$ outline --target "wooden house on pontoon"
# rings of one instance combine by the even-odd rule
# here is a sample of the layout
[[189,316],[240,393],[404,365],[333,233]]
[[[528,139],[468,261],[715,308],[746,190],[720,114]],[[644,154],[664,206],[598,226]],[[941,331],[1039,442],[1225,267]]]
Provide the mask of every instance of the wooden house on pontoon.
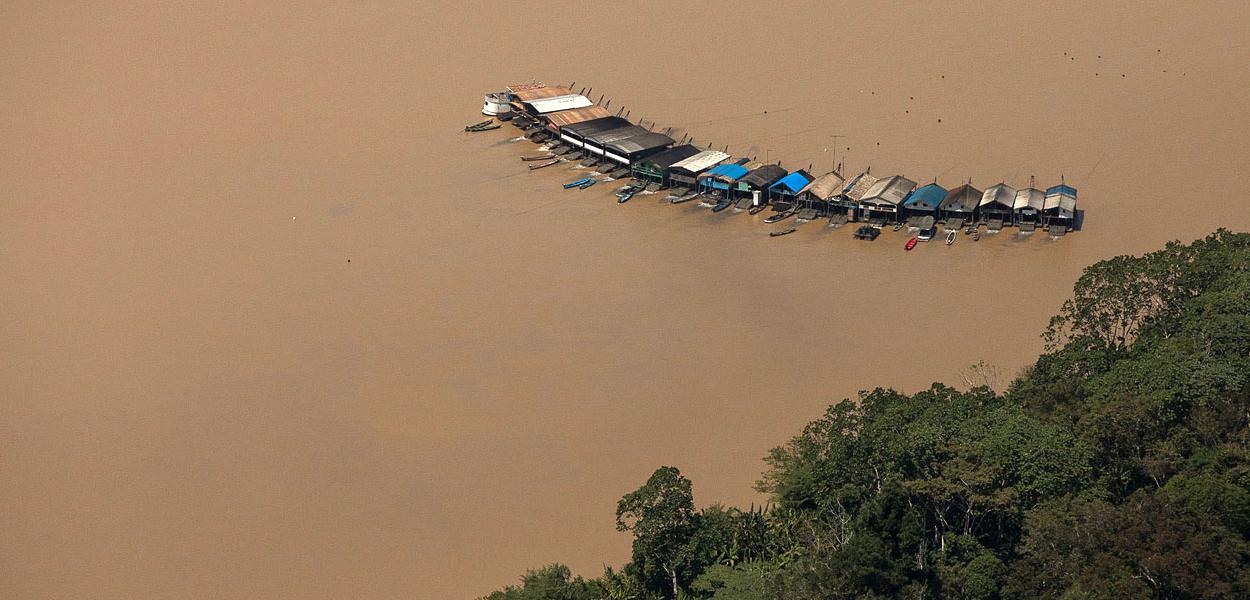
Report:
[[1046,190],[1042,216],[1046,229],[1052,236],[1062,236],[1075,226],[1076,214],[1077,189],[1062,183]]
[[910,193],[917,187],[915,182],[900,175],[896,175],[879,180],[867,190],[859,202],[861,208],[870,224],[877,226],[900,221],[900,208]]
[[978,214],[979,222],[986,224],[988,231],[992,232],[1001,231],[1004,226],[1012,224],[1015,198],[1017,190],[1004,183],[1000,183],[990,187],[984,191],[978,207]]
[[[568,87],[562,86],[547,86],[541,83],[511,85],[506,88],[506,93],[509,100],[514,125],[523,129],[534,126],[539,124],[538,116],[526,108],[526,103],[531,103],[553,98],[577,95]],[[566,106],[563,108],[577,108],[574,106]]]
[[832,218],[836,213],[845,216],[846,210],[840,202],[845,179],[835,171],[815,177],[798,193],[796,203],[799,210],[814,209],[818,217],[827,215]]
[[939,207],[938,220],[945,221],[945,229],[949,231],[957,231],[966,223],[975,223],[976,214],[983,194],[981,190],[975,188],[969,182],[949,191]]
[[849,208],[848,216],[850,221],[857,221],[865,218],[865,212],[863,207],[861,206],[860,201],[869,189],[878,182],[879,179],[866,170],[851,181],[846,187],[842,195],[843,201]]
[[1017,191],[1013,206],[1013,222],[1019,228],[1021,233],[1032,233],[1041,223],[1041,216],[1044,205],[1045,193],[1033,187],[1031,182],[1029,187]]
[[[812,180],[812,175],[801,169],[787,174],[768,187],[768,202],[778,210],[788,210],[792,208],[796,209],[796,201],[800,192],[805,189]],[[811,209],[812,214],[804,218],[814,218],[816,209]]]
[[699,176],[710,169],[719,165],[730,158],[729,154],[716,150],[705,150],[688,158],[673,164],[668,171],[667,185],[671,187],[678,187],[692,189],[696,187]]
[[627,125],[622,127],[588,135],[584,139],[583,147],[587,152],[589,157],[599,157],[603,161],[611,159],[608,155],[608,146],[616,142],[650,133],[647,129],[636,125]]
[[936,221],[940,204],[945,198],[948,190],[934,182],[917,188],[902,205],[902,218],[909,228],[921,229],[924,222],[931,224]]
[[633,162],[631,166],[631,174],[632,178],[643,184],[656,184],[662,187],[667,187],[673,165],[701,153],[698,147],[688,144],[673,147]]
[[731,197],[740,199],[751,198],[750,206],[756,206],[767,203],[768,199],[766,193],[769,187],[787,175],[786,169],[774,164],[760,166],[752,170],[736,182],[734,193]]

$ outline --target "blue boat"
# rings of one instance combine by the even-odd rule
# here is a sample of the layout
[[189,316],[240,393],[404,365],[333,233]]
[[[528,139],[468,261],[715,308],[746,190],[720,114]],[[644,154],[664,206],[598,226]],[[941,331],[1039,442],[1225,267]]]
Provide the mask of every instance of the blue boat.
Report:
[[576,187],[581,187],[589,181],[593,181],[593,177],[587,177],[571,182],[562,185],[564,189],[570,189]]
[[633,189],[628,191],[625,193],[618,196],[618,203],[624,203],[630,200],[638,191],[637,189]]

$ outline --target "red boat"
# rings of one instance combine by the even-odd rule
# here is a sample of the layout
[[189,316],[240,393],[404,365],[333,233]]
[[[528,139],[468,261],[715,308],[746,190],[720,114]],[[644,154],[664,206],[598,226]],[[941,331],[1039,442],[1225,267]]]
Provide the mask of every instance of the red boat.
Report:
[[905,250],[910,251],[917,245],[918,241],[917,237],[913,237],[905,244]]

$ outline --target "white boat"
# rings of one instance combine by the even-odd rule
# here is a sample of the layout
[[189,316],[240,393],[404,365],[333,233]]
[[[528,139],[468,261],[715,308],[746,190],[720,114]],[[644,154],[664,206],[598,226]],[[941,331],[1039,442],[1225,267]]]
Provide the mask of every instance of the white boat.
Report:
[[956,239],[957,233],[956,231],[948,231],[946,238],[946,245],[950,246],[954,243]]
[[512,107],[509,101],[509,95],[505,92],[493,92],[484,95],[484,102],[482,112],[485,115],[495,117],[493,116],[509,115],[512,111]]

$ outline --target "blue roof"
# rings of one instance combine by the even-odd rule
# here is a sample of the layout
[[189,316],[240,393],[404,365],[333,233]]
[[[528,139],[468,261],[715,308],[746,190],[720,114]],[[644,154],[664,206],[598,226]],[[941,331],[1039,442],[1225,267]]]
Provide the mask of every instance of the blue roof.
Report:
[[1046,196],[1056,195],[1056,194],[1069,196],[1075,198],[1077,195],[1077,190],[1074,188],[1065,184],[1061,184],[1049,188],[1045,191]]
[[736,180],[747,173],[749,169],[737,164],[721,164],[705,172],[701,177],[718,176],[723,176],[727,178]]
[[916,189],[903,204],[907,208],[934,210],[938,207],[947,194],[947,190],[936,183],[931,183]]
[[804,171],[800,170],[788,174],[784,177],[773,184],[769,188],[770,190],[774,189],[781,188],[779,191],[783,193],[796,194],[812,180]]

